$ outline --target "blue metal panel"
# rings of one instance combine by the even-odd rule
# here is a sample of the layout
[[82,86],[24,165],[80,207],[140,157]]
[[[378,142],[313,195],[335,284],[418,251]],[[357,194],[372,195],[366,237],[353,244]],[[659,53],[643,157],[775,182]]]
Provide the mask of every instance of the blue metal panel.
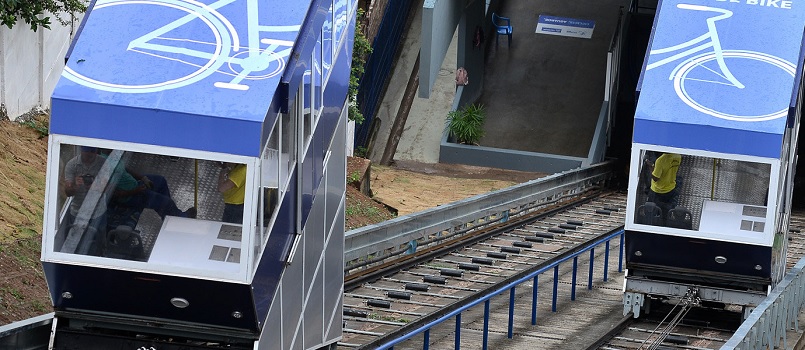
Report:
[[[286,193],[278,209],[277,217],[257,268],[252,282],[254,302],[258,318],[261,322],[266,319],[282,271],[285,266],[285,262],[295,237],[295,222],[296,202],[293,198],[296,191],[296,181],[291,180]],[[295,171],[291,175],[294,179],[299,172]]]
[[716,2],[704,0],[663,0],[658,12],[641,83],[641,91],[635,117],[634,142],[726,153],[778,158],[795,87],[795,76],[801,65],[800,53],[805,15],[805,7],[788,1],[744,1]]
[[[56,103],[54,98],[51,121],[51,134],[76,135],[94,138],[156,145],[253,156],[259,156],[260,146],[261,122],[232,119],[225,120],[220,118],[169,111],[160,111],[126,106],[84,102],[77,99],[64,99]],[[154,124],[150,116],[164,119],[161,123]],[[276,114],[265,122],[273,124]]]
[[[309,215],[315,193],[315,185],[320,180],[321,174],[320,170],[321,166],[321,162],[316,162],[313,156],[313,152],[309,150],[304,156],[304,159],[299,163],[301,167],[300,173],[301,193],[302,199],[301,208],[301,219],[303,224],[306,223]],[[318,166],[319,171],[316,170]],[[313,146],[311,143],[311,149]]]
[[[267,0],[224,0],[197,2],[174,0],[137,1],[127,0],[98,0],[85,22],[81,35],[75,43],[65,69],[53,95],[52,133],[96,137],[102,130],[103,138],[169,146],[176,146],[252,156],[260,154],[260,128],[269,110],[290,54],[311,2],[301,1],[271,2]],[[271,123],[275,113],[268,113]],[[124,128],[120,123],[129,118]],[[253,133],[243,131],[255,127]],[[217,133],[222,130],[227,133],[222,136]]]

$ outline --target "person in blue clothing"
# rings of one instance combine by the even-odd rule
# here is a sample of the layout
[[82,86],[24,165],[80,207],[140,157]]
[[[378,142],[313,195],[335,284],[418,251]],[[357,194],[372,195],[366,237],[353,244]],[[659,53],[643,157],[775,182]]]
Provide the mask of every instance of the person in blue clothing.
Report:
[[117,204],[141,210],[148,208],[153,209],[164,220],[167,215],[194,218],[196,217],[196,208],[192,207],[184,211],[180,210],[172,198],[170,192],[166,179],[160,175],[152,174],[140,175],[132,170],[120,167],[115,170],[121,172],[113,196]]
[[[150,174],[142,175],[119,164],[115,171],[119,176],[112,197],[114,204],[128,207],[140,211],[146,208],[153,209],[163,219],[168,215],[194,218],[196,214],[196,209],[192,207],[185,211],[180,210],[172,198],[166,179],[162,175]],[[66,171],[66,179],[75,178],[74,184],[79,184],[84,187],[90,185],[93,178],[97,175],[105,161],[105,157],[99,154],[96,147],[81,147],[81,155],[73,159],[79,159],[76,165],[83,165],[80,170],[72,170],[71,164],[75,161],[69,161]],[[68,182],[67,190],[69,196],[69,190],[75,187]],[[77,171],[81,173],[76,177]]]

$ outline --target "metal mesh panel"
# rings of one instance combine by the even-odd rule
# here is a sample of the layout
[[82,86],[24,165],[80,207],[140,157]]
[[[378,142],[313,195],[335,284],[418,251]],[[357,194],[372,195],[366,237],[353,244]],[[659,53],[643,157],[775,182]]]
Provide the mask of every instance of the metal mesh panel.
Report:
[[[216,181],[220,169],[217,162],[202,160],[198,160],[198,203],[195,203],[196,160],[192,159],[139,153],[133,153],[128,167],[142,174],[156,174],[164,176],[168,182],[172,198],[180,210],[185,210],[193,206],[197,207],[197,218],[209,220],[220,220],[223,212],[224,205],[222,197],[218,191]],[[160,217],[152,210],[147,209],[142,212],[136,229],[141,231],[145,256],[149,256],[151,252],[158,233],[162,224]]]
[[[706,200],[747,204],[759,206],[766,206],[767,196],[770,180],[770,172],[771,168],[769,164],[687,155],[682,155],[682,160],[677,175],[678,205],[688,209],[692,214],[693,229],[698,231],[700,222],[703,203]],[[641,172],[637,189],[637,203],[641,204],[647,202],[650,185],[650,168],[641,164]],[[647,160],[653,164],[654,157],[648,155]]]

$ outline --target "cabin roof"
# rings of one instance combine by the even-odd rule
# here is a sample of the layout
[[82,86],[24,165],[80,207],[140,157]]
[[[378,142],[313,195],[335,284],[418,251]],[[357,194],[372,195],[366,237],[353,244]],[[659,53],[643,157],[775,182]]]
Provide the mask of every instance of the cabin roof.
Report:
[[663,0],[659,6],[638,89],[638,102],[635,115],[634,142],[732,154],[779,158],[787,125],[793,125],[798,87],[802,63],[801,52],[805,19],[805,5],[791,1],[757,2],[775,6],[751,5],[749,1]]
[[273,123],[279,110],[275,98],[311,1],[256,0],[252,1],[218,0],[168,0],[158,1],[98,0],[87,15],[68,56],[67,64],[52,94],[51,133],[252,156],[260,154],[263,123]]

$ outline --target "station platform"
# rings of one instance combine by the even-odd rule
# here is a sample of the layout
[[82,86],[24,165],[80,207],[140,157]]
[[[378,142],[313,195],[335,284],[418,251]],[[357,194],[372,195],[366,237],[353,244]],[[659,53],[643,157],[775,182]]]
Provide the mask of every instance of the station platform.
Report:
[[[579,3],[537,0],[503,2],[497,13],[510,18],[514,30],[511,48],[503,36],[496,47],[494,33],[485,33],[486,49],[486,69],[482,96],[477,101],[486,107],[485,136],[478,142],[482,146],[569,156],[586,157],[604,97],[607,53],[618,20],[619,8],[628,6],[629,0],[605,0]],[[415,97],[395,154],[394,159],[434,163],[439,162],[439,147],[447,114],[450,110],[455,96],[456,35],[443,63],[429,99]],[[381,120],[369,157],[374,161],[380,161],[408,79],[419,51],[422,6],[419,5],[410,27],[415,29],[405,34],[402,47],[406,48],[401,54],[394,68],[389,87],[376,115]],[[595,21],[595,27],[590,39],[535,33],[539,14]],[[470,83],[481,80],[469,76]]]

